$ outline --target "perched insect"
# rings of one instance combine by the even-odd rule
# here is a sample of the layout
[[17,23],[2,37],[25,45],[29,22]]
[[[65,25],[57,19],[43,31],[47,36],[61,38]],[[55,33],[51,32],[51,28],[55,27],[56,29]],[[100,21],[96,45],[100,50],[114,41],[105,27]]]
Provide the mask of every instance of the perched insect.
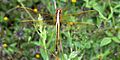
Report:
[[[20,22],[25,23],[34,23],[32,24],[36,23],[40,23],[41,24],[45,22],[44,26],[45,25],[47,25],[47,27],[51,26],[49,25],[56,26],[55,30],[56,28],[56,35],[55,46],[55,50],[56,60],[60,59],[59,58],[58,56],[61,51],[63,51],[62,44],[61,35],[60,34],[61,28],[65,26],[66,28],[67,26],[76,27],[74,26],[80,27],[80,25],[83,26],[94,26],[94,24],[92,23],[86,22],[81,20],[82,18],[82,16],[79,15],[83,15],[84,18],[84,13],[85,15],[96,11],[94,10],[82,11],[76,14],[68,14],[68,15],[61,12],[63,11],[65,11],[60,8],[57,8],[55,12],[57,13],[54,15],[43,13],[38,13],[38,14],[35,12],[34,14],[34,11],[36,11],[38,10],[34,9],[36,10],[25,7],[17,7],[15,8],[21,9],[25,9],[25,11],[29,14],[30,18],[21,20]],[[36,15],[39,15],[39,17],[37,19],[33,18],[32,14]],[[52,20],[47,19],[47,17],[51,19],[54,19]],[[31,21],[30,19],[31,17]]]

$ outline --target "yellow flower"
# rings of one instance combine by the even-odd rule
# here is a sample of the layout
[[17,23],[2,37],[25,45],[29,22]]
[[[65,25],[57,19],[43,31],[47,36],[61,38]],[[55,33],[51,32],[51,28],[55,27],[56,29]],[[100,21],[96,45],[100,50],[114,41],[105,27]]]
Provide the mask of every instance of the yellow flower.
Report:
[[19,5],[15,6],[18,8],[21,6]]
[[39,11],[37,10],[39,9],[35,8],[32,10],[36,13]]
[[6,17],[2,18],[6,21],[8,20],[8,17],[4,16]]
[[71,0],[72,3],[76,3],[76,0]]
[[74,25],[74,23],[73,22],[69,22],[69,25]]
[[8,46],[5,42],[2,46],[5,48],[8,47]]
[[40,54],[36,54],[35,56],[36,58],[40,58]]

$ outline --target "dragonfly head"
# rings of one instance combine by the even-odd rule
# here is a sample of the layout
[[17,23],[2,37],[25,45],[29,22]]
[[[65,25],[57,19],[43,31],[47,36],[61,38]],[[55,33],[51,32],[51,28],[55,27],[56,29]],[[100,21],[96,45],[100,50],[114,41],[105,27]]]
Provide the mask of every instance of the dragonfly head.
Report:
[[57,22],[61,20],[62,10],[61,8],[57,8],[56,11],[56,20]]

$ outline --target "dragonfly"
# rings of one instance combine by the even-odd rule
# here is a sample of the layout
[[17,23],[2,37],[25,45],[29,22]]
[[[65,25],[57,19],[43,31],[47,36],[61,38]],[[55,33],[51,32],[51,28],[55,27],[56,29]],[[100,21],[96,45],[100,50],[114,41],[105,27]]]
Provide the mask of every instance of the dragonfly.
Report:
[[[56,12],[55,10],[56,14],[55,15],[45,14],[50,17],[52,16],[53,20],[44,20],[42,16],[42,15],[46,15],[43,13],[39,13],[39,15],[38,20],[34,19],[30,13],[29,11],[32,11],[33,13],[33,10],[29,8],[22,6],[24,7],[15,7],[18,8],[26,9],[24,10],[28,13],[32,20],[23,20],[20,22],[25,23],[23,22],[27,23],[25,22],[33,22],[33,23],[37,22],[35,23],[40,22],[45,22],[46,24],[46,21],[49,25],[49,23],[53,23],[51,24],[56,26],[56,36],[55,45],[55,49],[56,53],[55,51],[56,59],[57,60],[59,60],[59,57],[58,56],[61,51],[63,51],[62,46],[62,40],[60,38],[61,25],[63,24],[73,26],[74,28],[74,25],[84,25],[82,26],[86,25],[89,25],[94,26],[94,24],[93,23],[81,22],[72,20],[74,21],[66,21],[63,19],[67,17],[71,16],[69,17],[78,16],[84,14],[96,12],[97,11],[93,10],[83,11],[76,14],[69,14],[64,16],[63,14],[62,16],[62,9],[60,8],[56,8]],[[70,20],[68,18],[65,20]]]

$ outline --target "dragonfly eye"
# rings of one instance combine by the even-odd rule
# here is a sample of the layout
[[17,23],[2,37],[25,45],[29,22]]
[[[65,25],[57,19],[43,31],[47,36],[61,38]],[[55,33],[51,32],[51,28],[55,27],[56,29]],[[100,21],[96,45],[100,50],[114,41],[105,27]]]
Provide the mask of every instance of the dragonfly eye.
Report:
[[62,9],[58,8],[57,10],[56,8],[56,15],[59,10],[59,14],[63,13],[62,12]]

